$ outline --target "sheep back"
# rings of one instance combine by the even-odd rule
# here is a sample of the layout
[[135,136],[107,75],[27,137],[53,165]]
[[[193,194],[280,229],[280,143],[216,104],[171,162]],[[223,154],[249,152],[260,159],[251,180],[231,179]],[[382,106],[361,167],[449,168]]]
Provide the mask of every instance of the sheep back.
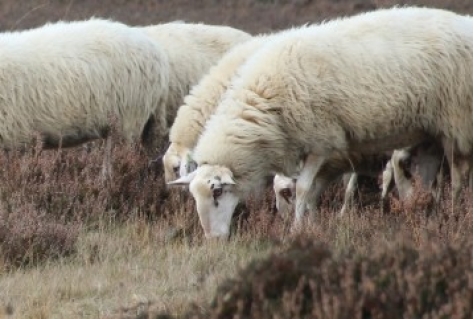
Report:
[[170,69],[170,88],[167,106],[167,117],[168,127],[170,127],[175,119],[178,108],[183,102],[183,98],[189,93],[191,87],[195,85],[224,54],[234,46],[250,39],[251,35],[243,31],[227,26],[217,26],[202,24],[198,24],[179,22],[174,22],[144,27],[139,28],[163,47],[169,57]]

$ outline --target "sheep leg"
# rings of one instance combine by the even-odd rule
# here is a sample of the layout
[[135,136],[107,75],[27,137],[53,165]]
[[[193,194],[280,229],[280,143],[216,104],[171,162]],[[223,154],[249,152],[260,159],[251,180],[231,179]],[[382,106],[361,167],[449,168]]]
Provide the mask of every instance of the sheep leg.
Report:
[[456,161],[453,161],[453,164],[451,169],[452,187],[452,196],[454,203],[458,202],[460,197],[462,185],[462,180],[461,171],[459,167],[454,163]]
[[315,177],[319,171],[326,159],[324,156],[309,155],[305,162],[301,172],[297,179],[296,184],[296,201],[295,218],[293,226],[294,229],[300,227],[302,220],[306,207],[308,200],[308,194],[310,191]]
[[463,164],[468,164],[471,171],[472,167],[472,163],[466,163],[468,162],[466,158],[456,152],[453,145],[453,141],[447,139],[443,140],[443,145],[444,151],[448,161],[451,173],[452,195],[453,203],[458,204],[459,202],[462,186],[462,168]]
[[454,172],[452,169],[453,175],[452,174],[453,192],[453,198],[458,205],[461,199],[461,193],[464,183],[468,185],[471,190],[472,188],[472,181],[466,181],[467,177],[471,179],[472,175],[472,156],[465,156],[458,153],[457,158],[455,158],[453,162],[453,166]]
[[382,192],[381,196],[382,204],[386,200],[388,192],[389,192],[391,183],[393,179],[393,169],[390,159],[387,163],[385,168],[382,174]]
[[413,192],[413,187],[410,179],[405,176],[405,172],[401,165],[402,157],[400,157],[404,155],[399,155],[400,152],[405,152],[405,150],[400,151],[396,150],[393,155],[391,161],[393,162],[391,163],[393,170],[393,174],[396,186],[398,190],[400,199],[405,200],[411,196]]
[[388,161],[383,172],[382,173],[382,190],[380,202],[381,211],[382,213],[386,212],[390,210],[389,206],[388,197],[388,192],[392,190],[394,186],[394,182],[393,173],[394,172],[391,160],[388,160]]
[[441,165],[438,172],[436,176],[436,183],[435,187],[432,188],[432,194],[435,200],[435,204],[436,203],[435,207],[439,207],[438,206],[440,202],[443,188],[444,184],[444,174],[443,165]]
[[[344,201],[343,205],[339,214],[340,217],[342,217],[348,209],[348,207],[352,208],[355,190],[357,186],[357,179],[358,175],[355,173],[350,173],[348,174],[344,174],[343,178],[344,184],[346,187],[345,192]],[[346,179],[349,178],[348,180]]]
[[103,163],[102,166],[101,178],[104,183],[107,180],[112,181],[112,158],[111,160],[112,144],[111,137],[108,137],[106,140]]
[[308,195],[307,203],[306,207],[311,214],[313,220],[313,222],[316,217],[316,215],[320,205],[320,201],[322,193],[324,192],[332,180],[333,179],[322,178],[318,176],[317,175],[314,181],[313,181],[309,196]]

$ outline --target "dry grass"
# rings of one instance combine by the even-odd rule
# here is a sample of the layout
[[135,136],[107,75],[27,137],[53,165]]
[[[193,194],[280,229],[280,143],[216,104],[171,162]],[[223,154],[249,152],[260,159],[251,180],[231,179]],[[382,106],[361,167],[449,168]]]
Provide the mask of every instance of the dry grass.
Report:
[[83,230],[77,240],[77,253],[72,257],[44,263],[34,267],[22,268],[5,272],[0,276],[0,298],[3,307],[9,306],[13,314],[11,318],[96,318],[106,315],[136,301],[153,301],[157,310],[176,313],[182,312],[186,304],[192,301],[209,302],[218,284],[225,278],[234,274],[238,268],[256,257],[262,257],[268,253],[270,245],[257,241],[241,239],[226,243],[188,243],[181,240],[172,243],[166,242],[167,229],[160,225],[151,225],[140,222],[131,222],[120,226],[114,225],[105,225],[101,230],[89,231]]
[[271,244],[266,239],[256,240],[251,230],[244,236],[230,242],[210,243],[202,241],[202,232],[193,210],[193,203],[184,191],[169,192],[165,187],[158,164],[151,164],[137,147],[117,146],[113,151],[113,177],[111,181],[102,179],[100,174],[104,149],[102,143],[96,143],[89,148],[43,151],[39,148],[23,154],[19,152],[0,155],[3,168],[0,172],[0,179],[4,182],[0,190],[0,288],[0,309],[7,318],[95,318],[104,316],[137,299],[153,300],[160,310],[179,313],[189,301],[209,301],[218,283],[235,272],[238,267],[269,251]]

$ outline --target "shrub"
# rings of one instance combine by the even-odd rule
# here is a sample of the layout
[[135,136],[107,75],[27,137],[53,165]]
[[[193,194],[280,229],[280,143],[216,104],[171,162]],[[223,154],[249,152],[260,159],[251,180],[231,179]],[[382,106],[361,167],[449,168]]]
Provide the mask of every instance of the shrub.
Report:
[[168,214],[181,205],[182,196],[178,197],[167,190],[159,169],[162,163],[150,163],[149,158],[140,152],[137,147],[117,144],[112,151],[113,165],[112,180],[105,179],[101,173],[104,153],[103,142],[98,141],[85,147],[66,149],[43,150],[40,145],[27,151],[13,151],[0,153],[0,215],[0,268],[2,260],[5,267],[31,265],[52,258],[69,255],[74,252],[81,224],[90,229],[104,221],[125,221],[135,218],[153,220]]
[[252,262],[233,279],[228,280],[218,288],[214,300],[206,310],[202,311],[197,306],[185,316],[189,318],[376,318],[472,318],[472,242],[454,246],[435,245],[418,249],[408,244],[401,243],[388,249],[381,248],[368,255],[362,255],[350,252],[337,256],[325,245],[308,238],[298,238],[286,249],[264,260]]
[[0,206],[0,268],[8,269],[14,266],[18,266],[33,265],[46,260],[50,260],[62,256],[67,256],[75,252],[75,246],[79,232],[79,225],[75,223],[66,223],[52,219],[44,212],[40,212],[30,205],[25,205],[13,212],[9,212]]

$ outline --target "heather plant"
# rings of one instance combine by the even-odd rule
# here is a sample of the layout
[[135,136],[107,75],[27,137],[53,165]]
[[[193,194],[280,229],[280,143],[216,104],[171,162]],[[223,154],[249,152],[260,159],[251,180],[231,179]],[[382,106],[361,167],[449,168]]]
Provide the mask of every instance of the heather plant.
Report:
[[[77,148],[44,150],[39,143],[35,148],[25,151],[16,150],[0,153],[1,170],[0,178],[3,182],[0,188],[0,239],[9,238],[2,242],[1,254],[7,264],[22,265],[43,260],[55,251],[60,257],[71,253],[77,236],[76,230],[79,224],[91,230],[105,224],[141,221],[168,223],[170,230],[169,238],[185,236],[188,240],[200,234],[200,227],[191,197],[184,189],[169,189],[165,186],[160,161],[155,161],[141,151],[139,146],[125,144],[113,135],[112,164],[111,175],[105,177],[102,173],[105,148],[105,142],[97,141]],[[246,220],[251,211],[259,211],[255,216],[268,215],[265,211],[271,211],[272,203],[271,193],[267,191],[263,202],[258,198],[249,201],[249,205],[243,205],[234,218],[235,231],[244,231],[248,228]],[[57,246],[64,247],[64,250],[53,248]]]
[[124,222],[135,219],[151,221],[168,217],[187,207],[185,202],[192,204],[184,192],[170,191],[165,187],[160,164],[152,161],[135,145],[127,145],[116,139],[112,152],[112,173],[110,178],[104,178],[102,171],[105,148],[104,142],[98,141],[74,148],[45,150],[38,143],[35,148],[27,150],[15,150],[0,153],[0,179],[2,183],[0,187],[0,257],[6,265],[22,265],[34,263],[55,256],[63,256],[73,253],[79,225],[91,229],[105,223]]
[[235,278],[226,281],[217,289],[214,300],[204,311],[195,305],[186,318],[472,318],[472,241],[455,245],[431,245],[418,249],[411,244],[400,241],[390,247],[380,247],[371,254],[362,255],[352,251],[340,255],[336,254],[326,245],[308,237],[295,239],[284,249],[263,260],[253,262],[239,272]]
[[[339,208],[334,206],[334,197],[343,195],[343,188],[339,186],[324,193],[318,216],[308,222],[298,235],[289,234],[282,218],[269,212],[272,202],[271,191],[263,194],[263,200],[254,198],[247,201],[248,217],[229,241],[244,245],[248,242],[274,247],[274,252],[268,257],[251,261],[234,276],[223,281],[216,289],[212,301],[188,304],[186,311],[175,314],[166,314],[152,299],[121,308],[113,318],[281,318],[472,318],[472,197],[468,190],[464,191],[462,209],[452,210],[450,198],[449,185],[445,185],[438,209],[433,213],[431,194],[416,181],[413,202],[402,202],[393,194],[389,199],[390,210],[384,213],[379,205],[377,193],[366,192],[374,187],[366,185],[357,204],[358,208],[342,218],[335,217]],[[376,204],[365,201],[367,197],[376,199]],[[206,267],[216,267],[210,260]]]
[[158,164],[150,161],[148,157],[140,152],[139,148],[133,145],[118,145],[112,149],[113,164],[111,181],[101,174],[104,149],[101,142],[96,142],[88,147],[79,147],[71,149],[45,150],[40,149],[24,154],[17,152],[11,152],[7,155],[1,154],[0,161],[5,164],[0,177],[4,182],[1,189],[1,196],[3,204],[14,210],[25,203],[31,203],[36,209],[46,211],[49,215],[70,220],[91,220],[105,218],[124,220],[133,215],[155,218],[167,211],[164,207],[169,194],[164,184]]
[[46,212],[37,210],[31,205],[26,204],[17,209],[10,211],[0,206],[0,274],[2,269],[7,269],[16,266],[34,265],[47,260],[53,260],[60,257],[68,256],[75,252],[75,245],[78,237],[79,227],[79,223],[68,223],[52,219]]

